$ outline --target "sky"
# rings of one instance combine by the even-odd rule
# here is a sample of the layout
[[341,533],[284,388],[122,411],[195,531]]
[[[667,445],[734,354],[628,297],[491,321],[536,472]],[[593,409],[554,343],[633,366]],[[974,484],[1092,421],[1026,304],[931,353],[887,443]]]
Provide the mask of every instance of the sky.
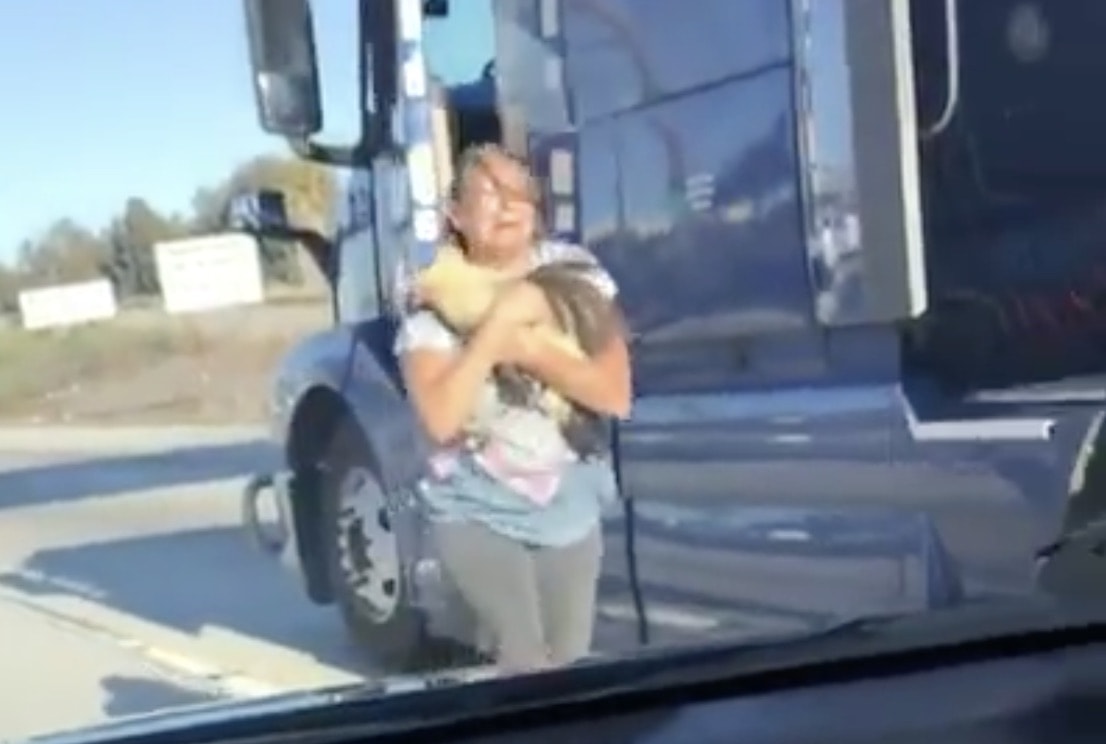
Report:
[[[141,196],[162,212],[187,211],[196,188],[219,183],[237,163],[260,153],[285,151],[281,140],[263,134],[257,124],[250,81],[242,4],[237,0],[82,0],[64,3],[59,0],[6,0],[0,3],[0,89],[5,96],[0,128],[0,262],[12,259],[22,239],[38,234],[58,218],[69,216],[94,229],[106,224],[130,196]],[[324,101],[324,141],[349,141],[356,107],[356,0],[314,0],[315,19]],[[432,21],[428,37],[430,66],[448,82],[473,79],[488,60],[492,44],[487,0],[454,0],[450,19]]]

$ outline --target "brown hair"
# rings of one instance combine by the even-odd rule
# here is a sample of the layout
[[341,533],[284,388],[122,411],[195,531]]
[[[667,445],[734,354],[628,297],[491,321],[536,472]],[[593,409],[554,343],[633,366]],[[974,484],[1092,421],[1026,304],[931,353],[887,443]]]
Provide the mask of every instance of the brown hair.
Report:
[[[509,151],[498,143],[486,142],[471,145],[465,148],[458,157],[454,169],[454,177],[449,189],[448,198],[452,203],[456,203],[462,198],[462,191],[470,175],[477,170],[487,175],[501,192],[506,192],[513,196],[520,196],[531,203],[536,209],[534,239],[540,238],[544,231],[540,215],[541,195],[540,190],[525,160]],[[519,167],[527,176],[526,192],[521,195],[504,187],[487,168],[487,160],[497,157],[508,161]],[[447,219],[443,230],[446,240],[466,250],[464,238]]]

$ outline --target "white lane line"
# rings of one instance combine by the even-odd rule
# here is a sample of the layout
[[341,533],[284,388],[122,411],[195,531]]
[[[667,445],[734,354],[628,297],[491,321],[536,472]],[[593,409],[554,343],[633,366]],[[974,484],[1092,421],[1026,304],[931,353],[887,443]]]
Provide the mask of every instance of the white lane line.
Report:
[[124,455],[187,447],[249,443],[269,439],[269,433],[265,427],[249,425],[203,426],[86,426],[42,424],[38,425],[0,425],[0,450],[47,455],[54,453],[93,455]]
[[4,592],[0,600],[15,605],[79,634],[92,635],[101,641],[105,641],[141,658],[174,676],[202,685],[205,689],[219,695],[232,698],[252,698],[273,696],[289,690],[235,671],[224,670],[209,662],[146,643],[138,639],[126,636],[100,624],[56,611],[35,602]]
[[[14,575],[28,580],[32,586],[45,587],[50,591],[38,593],[21,591],[0,585],[0,601],[16,602],[99,629],[124,639],[130,639],[169,658],[197,660],[204,669],[227,678],[259,679],[259,684],[243,683],[244,687],[290,692],[365,683],[365,674],[334,666],[318,659],[311,652],[252,637],[215,624],[205,625],[194,634],[125,612],[87,596],[80,589],[34,571],[16,571]],[[207,663],[208,659],[218,659],[220,664]]]

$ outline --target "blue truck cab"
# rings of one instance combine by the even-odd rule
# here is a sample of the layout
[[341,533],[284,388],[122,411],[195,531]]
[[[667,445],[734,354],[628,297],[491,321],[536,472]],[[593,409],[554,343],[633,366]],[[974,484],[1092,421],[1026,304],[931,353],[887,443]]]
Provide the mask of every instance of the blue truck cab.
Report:
[[606,542],[596,646],[602,654],[727,638],[810,631],[858,615],[919,611],[1039,591],[1086,593],[1104,586],[1087,540],[1106,504],[1099,451],[1106,384],[1106,147],[1106,104],[1085,93],[1106,70],[1106,59],[1094,51],[1106,17],[1091,1],[953,0],[483,0],[496,41],[483,77],[462,85],[442,86],[428,67],[425,30],[451,12],[449,2],[358,0],[362,127],[360,141],[335,147],[314,140],[322,122],[310,7],[306,0],[245,0],[256,96],[263,129],[286,138],[297,154],[344,169],[346,184],[335,235],[317,235],[288,224],[279,193],[248,194],[235,204],[237,229],[300,238],[330,269],[337,307],[335,327],[301,342],[277,370],[271,401],[273,433],[286,455],[287,472],[270,477],[284,519],[275,535],[259,524],[254,507],[261,480],[246,494],[246,520],[264,544],[298,574],[311,601],[339,606],[352,634],[390,670],[425,667],[437,641],[478,649],[479,635],[443,576],[426,536],[418,491],[428,445],[407,403],[391,350],[401,280],[432,257],[452,158],[471,142],[498,140],[528,159],[543,186],[547,225],[556,235],[587,244],[615,276],[630,327],[635,395],[632,415],[611,430],[622,499],[603,521]]

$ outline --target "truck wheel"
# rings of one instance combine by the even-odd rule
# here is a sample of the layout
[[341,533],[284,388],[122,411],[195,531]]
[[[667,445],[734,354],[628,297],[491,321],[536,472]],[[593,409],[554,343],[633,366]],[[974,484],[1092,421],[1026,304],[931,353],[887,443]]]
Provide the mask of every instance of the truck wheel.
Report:
[[387,673],[417,672],[425,667],[427,649],[424,616],[410,603],[396,530],[379,481],[377,466],[364,438],[354,422],[344,421],[330,444],[324,465],[322,537],[336,603],[353,640]]

